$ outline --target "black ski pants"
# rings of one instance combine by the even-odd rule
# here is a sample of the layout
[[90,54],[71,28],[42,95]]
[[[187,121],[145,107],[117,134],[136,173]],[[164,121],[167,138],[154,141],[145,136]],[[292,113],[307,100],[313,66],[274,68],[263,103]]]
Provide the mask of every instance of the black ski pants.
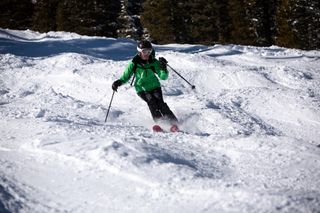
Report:
[[168,121],[173,124],[178,122],[177,118],[176,117],[165,102],[164,102],[161,88],[160,87],[151,91],[138,93],[138,94],[148,105],[150,111],[152,115],[154,121],[156,122],[160,120],[164,120]]

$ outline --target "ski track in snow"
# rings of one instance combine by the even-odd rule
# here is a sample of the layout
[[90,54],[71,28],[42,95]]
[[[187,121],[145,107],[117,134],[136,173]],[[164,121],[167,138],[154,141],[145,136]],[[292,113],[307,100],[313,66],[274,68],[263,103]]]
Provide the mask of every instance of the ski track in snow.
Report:
[[268,48],[232,45],[205,46],[201,45],[154,45],[158,56],[166,57],[172,67],[197,86],[195,91],[171,71],[168,81],[162,81],[164,98],[180,120],[181,133],[154,133],[150,130],[153,123],[147,107],[128,84],[121,87],[115,95],[107,124],[104,120],[112,92],[111,83],[119,77],[130,59],[135,53],[135,42],[131,40],[81,36],[72,33],[52,32],[42,34],[31,31],[0,30],[0,189],[0,212],[319,212],[320,206],[320,112],[320,92],[320,51],[304,51],[273,46]]

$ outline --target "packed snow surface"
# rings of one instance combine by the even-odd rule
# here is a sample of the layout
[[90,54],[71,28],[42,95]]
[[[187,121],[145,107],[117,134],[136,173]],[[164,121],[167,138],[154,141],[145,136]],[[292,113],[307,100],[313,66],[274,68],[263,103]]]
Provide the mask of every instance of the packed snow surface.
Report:
[[123,212],[249,212],[320,212],[320,51],[306,51],[276,47],[258,47],[231,45],[216,45],[212,46],[171,44],[167,45],[154,45],[157,57],[165,57],[171,66],[186,79],[196,86],[195,90],[169,68],[169,80],[161,81],[165,100],[179,119],[181,133],[152,133],[153,122],[147,106],[136,94],[133,88],[128,84],[119,88],[114,96],[108,120],[104,122],[112,94],[111,83],[118,79],[131,59],[136,53],[136,42],[131,40],[81,36],[76,34],[61,32],[51,32],[43,34],[31,31],[0,30],[0,212],[25,212],[29,213],[60,212],[88,213]]

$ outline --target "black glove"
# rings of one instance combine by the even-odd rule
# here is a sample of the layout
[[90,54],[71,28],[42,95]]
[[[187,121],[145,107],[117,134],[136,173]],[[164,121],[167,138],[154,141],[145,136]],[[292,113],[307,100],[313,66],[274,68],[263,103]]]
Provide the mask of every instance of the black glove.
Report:
[[115,91],[117,91],[118,87],[122,85],[122,81],[120,80],[116,80],[112,85],[112,89]]
[[167,65],[168,61],[163,57],[159,57],[160,67],[160,69],[167,71]]

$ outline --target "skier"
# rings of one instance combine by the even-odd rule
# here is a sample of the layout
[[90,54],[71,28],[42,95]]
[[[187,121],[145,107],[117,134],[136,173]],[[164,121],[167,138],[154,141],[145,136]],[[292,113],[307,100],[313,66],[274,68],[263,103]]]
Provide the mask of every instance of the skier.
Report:
[[[143,40],[138,43],[137,48],[138,53],[134,57],[129,63],[121,77],[112,84],[112,90],[117,91],[118,87],[128,82],[133,75],[132,83],[134,80],[134,86],[137,93],[147,104],[148,106],[154,121],[157,123],[160,121],[164,121],[168,122],[171,126],[170,131],[178,131],[177,125],[178,121],[176,117],[165,102],[164,102],[160,83],[158,78],[165,81],[168,77],[167,62],[166,58],[160,57],[158,61],[155,57],[155,52],[150,42],[146,40]],[[153,128],[154,131],[161,131],[162,129],[159,125],[155,125]]]

